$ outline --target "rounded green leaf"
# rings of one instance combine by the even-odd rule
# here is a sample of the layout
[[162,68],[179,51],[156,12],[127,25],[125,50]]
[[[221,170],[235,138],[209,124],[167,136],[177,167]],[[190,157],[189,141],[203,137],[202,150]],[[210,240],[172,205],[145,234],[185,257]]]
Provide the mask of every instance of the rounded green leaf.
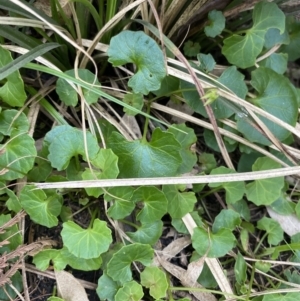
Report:
[[224,16],[221,11],[213,10],[209,12],[208,17],[209,21],[208,25],[204,28],[205,33],[207,37],[211,37],[213,38],[220,34],[222,34],[221,33],[225,27],[225,22],[226,20]]
[[77,257],[86,259],[97,258],[103,253],[107,251],[112,241],[111,230],[107,227],[107,223],[98,219],[94,219],[93,227],[86,229],[82,228],[74,222],[70,221],[63,223],[63,228],[61,234],[64,245],[68,248],[69,252]]
[[145,186],[141,186],[134,192],[133,199],[136,202],[143,202],[143,209],[137,214],[137,219],[143,222],[149,222],[149,223],[154,221],[159,220],[167,213],[168,201],[164,193],[160,190],[155,187],[151,186],[149,187]]
[[15,136],[19,134],[20,133],[24,133],[28,131],[29,129],[29,123],[27,118],[25,114],[16,110],[5,110],[1,112],[0,117],[0,133],[1,133],[6,136],[10,136],[13,130]]
[[195,196],[195,193],[191,192],[179,192],[175,185],[164,185],[163,188],[163,192],[165,195],[168,201],[168,212],[172,218],[173,219],[181,218],[188,213],[192,211],[193,211],[195,203],[197,202],[197,200]]
[[150,292],[150,295],[155,299],[165,298],[166,297],[166,293],[169,285],[166,275],[162,270],[157,267],[146,267],[140,276],[141,276],[141,284],[145,287],[149,288]]
[[21,191],[19,199],[22,207],[29,215],[32,220],[37,223],[45,226],[49,228],[52,227],[57,226],[58,222],[57,217],[60,213],[62,205],[61,195],[56,194],[55,192],[48,195],[42,190],[36,189],[35,185],[29,185],[24,187]]
[[175,176],[179,167],[181,166],[182,160],[179,151],[181,147],[180,143],[175,138],[172,133],[164,132],[159,128],[156,128],[153,133],[151,142],[145,142],[140,140],[130,141],[125,140],[119,133],[114,132],[108,139],[107,144],[119,158],[118,164],[120,171],[119,178],[145,177],[152,177]]
[[124,246],[119,250],[115,253],[113,255],[111,259],[107,265],[107,272],[108,276],[112,278],[115,281],[119,281],[122,283],[132,280],[131,262],[137,261],[141,262],[143,265],[147,266],[151,264],[153,258],[154,252],[150,245],[137,243],[132,244]]
[[[258,206],[263,205],[269,205],[277,200],[281,195],[281,191],[284,186],[284,177],[278,177],[276,178],[272,178],[256,180],[246,185],[246,193],[248,200],[254,203]],[[261,157],[256,160],[252,168],[253,171],[268,170],[274,169],[276,168],[280,168],[280,164],[267,157]]]
[[[59,96],[60,100],[64,102],[67,106],[76,106],[78,102],[78,97],[77,93],[69,83],[63,78],[58,78],[56,86],[56,91]],[[90,71],[86,69],[77,69],[79,80],[95,85],[100,86],[100,82],[96,79],[95,82],[95,75]],[[85,88],[82,88],[84,98],[88,104],[92,104],[98,102],[99,95]],[[70,76],[75,77],[75,73],[74,69],[64,72]]]
[[115,301],[115,296],[119,288],[119,286],[116,281],[112,280],[105,272],[98,280],[98,285],[96,290],[98,295],[100,297],[100,301],[101,300]]
[[119,289],[115,296],[115,301],[139,301],[144,295],[143,291],[142,286],[135,281],[131,281],[126,283],[125,283],[122,288]]
[[267,31],[271,28],[277,28],[283,34],[285,27],[285,16],[275,3],[265,2],[267,1],[261,1],[256,4],[253,11],[253,26],[251,29],[247,30],[245,35],[233,35],[224,40],[224,45],[222,49],[222,52],[227,59],[231,64],[241,68],[245,68],[253,66],[255,63],[256,57],[259,55],[263,48],[265,40],[264,38]]
[[[287,78],[270,69],[261,66],[260,68],[252,72],[252,77],[251,84],[260,95],[254,100],[256,105],[283,121],[293,126],[296,124],[298,113],[297,95],[293,87]],[[250,141],[266,145],[272,144],[269,140],[248,123],[244,118],[238,118],[237,125],[238,130]],[[274,135],[281,141],[287,138],[290,133],[290,131],[263,117],[259,117]]]
[[199,227],[194,229],[194,232],[192,236],[192,244],[198,254],[202,256],[206,255],[208,257],[216,258],[224,256],[228,252],[235,246],[235,237],[230,230],[226,229],[222,229],[215,233],[209,233],[202,228]]
[[160,237],[161,237],[163,228],[163,223],[160,219],[156,221],[150,222],[142,222],[142,226],[138,226],[137,231],[133,232],[126,232],[127,235],[135,242],[153,245],[157,242]]
[[114,188],[107,189],[105,194],[104,197],[105,201],[107,201],[111,202],[107,214],[112,218],[116,220],[125,218],[127,216],[132,212],[135,207],[135,203],[131,200],[134,190],[132,187],[112,187]]
[[263,230],[267,232],[267,236],[268,242],[270,245],[278,245],[283,239],[283,231],[279,223],[271,218],[264,217],[258,221],[257,226],[258,229]]
[[[74,156],[82,155],[84,159],[86,159],[83,132],[76,128],[66,125],[56,127],[46,134],[44,141],[49,145],[49,153],[48,158],[50,161],[52,166],[58,170],[62,170],[66,169],[69,164],[71,158]],[[98,142],[94,136],[90,133],[86,131],[86,137],[87,149],[89,153],[89,159],[92,160],[95,158],[99,150]]]
[[134,63],[137,67],[137,73],[129,80],[128,85],[133,89],[134,93],[141,93],[146,95],[151,91],[159,90],[162,80],[166,75],[166,73],[163,54],[156,42],[142,31],[135,32],[129,31],[123,31],[112,38],[110,44],[108,51],[109,61],[115,66],[120,66],[129,63]]
[[215,233],[224,228],[228,229],[232,231],[238,226],[240,225],[241,221],[240,216],[238,213],[231,209],[224,209],[216,216],[212,229],[213,233]]
[[36,154],[35,142],[30,136],[26,134],[15,136],[13,131],[12,136],[8,142],[0,145],[0,181],[8,181],[13,180],[24,177],[28,172],[33,167]]

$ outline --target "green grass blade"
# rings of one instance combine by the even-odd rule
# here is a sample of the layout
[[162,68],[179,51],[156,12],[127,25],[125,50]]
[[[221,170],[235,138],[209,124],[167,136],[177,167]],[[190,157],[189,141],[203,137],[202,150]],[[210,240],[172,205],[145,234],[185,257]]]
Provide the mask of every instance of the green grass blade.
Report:
[[18,70],[23,67],[28,63],[35,59],[37,57],[41,56],[47,52],[55,48],[60,46],[59,44],[55,43],[48,43],[46,44],[42,44],[30,50],[30,51],[14,60],[10,63],[1,68],[0,69],[0,81],[5,78],[9,76],[12,73]]

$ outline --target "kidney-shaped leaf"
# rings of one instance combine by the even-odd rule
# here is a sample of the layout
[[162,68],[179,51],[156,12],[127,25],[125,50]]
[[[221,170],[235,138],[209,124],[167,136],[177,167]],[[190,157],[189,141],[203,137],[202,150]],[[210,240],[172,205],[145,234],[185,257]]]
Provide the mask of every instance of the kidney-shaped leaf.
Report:
[[64,244],[68,249],[70,253],[80,258],[89,259],[99,257],[103,253],[107,251],[112,241],[111,230],[107,227],[107,223],[98,219],[94,219],[93,227],[86,229],[84,229],[75,223],[71,221],[65,222],[63,225],[63,229],[61,232],[62,239]]
[[107,274],[115,281],[119,281],[122,283],[132,280],[132,274],[130,266],[132,262],[137,261],[141,262],[143,265],[147,266],[151,264],[153,258],[154,252],[150,245],[146,244],[135,243],[133,244],[124,246],[114,254],[110,260],[107,265]]
[[234,35],[224,40],[224,45],[222,49],[222,52],[230,63],[238,67],[245,68],[255,65],[255,58],[259,55],[263,48],[265,35],[269,28],[278,28],[282,34],[285,28],[285,16],[275,3],[265,2],[267,1],[261,1],[255,5],[253,12],[253,26],[251,29],[247,30],[245,36],[238,35]]
[[58,222],[57,216],[60,214],[62,205],[61,200],[61,196],[55,193],[51,193],[49,197],[43,190],[38,190],[34,185],[29,185],[24,187],[21,191],[19,199],[22,207],[29,215],[32,220],[37,223],[45,226],[50,228],[56,226]]
[[166,275],[162,270],[157,267],[152,266],[154,267],[146,267],[144,271],[140,274],[141,276],[141,284],[146,287],[150,289],[150,294],[155,300],[166,297],[166,293],[169,285]]
[[112,38],[110,44],[108,51],[109,61],[115,66],[119,66],[128,63],[134,63],[137,67],[137,73],[129,80],[128,85],[132,88],[135,93],[141,93],[146,95],[151,91],[159,90],[162,80],[166,75],[163,53],[155,41],[151,38],[141,31],[136,32],[128,31],[123,31]]
[[258,229],[263,230],[267,232],[268,242],[271,245],[278,245],[283,239],[283,231],[278,222],[270,218],[264,217],[258,221],[257,226]]
[[[258,206],[263,205],[269,205],[277,200],[281,195],[281,191],[284,185],[284,177],[278,177],[276,178],[272,178],[256,180],[246,185],[246,192],[247,198]],[[267,157],[261,157],[256,160],[252,167],[252,171],[268,170],[278,168],[280,168],[280,164]]]
[[179,192],[176,186],[174,185],[164,185],[163,187],[163,191],[168,201],[168,213],[171,215],[172,219],[182,218],[183,216],[192,211],[193,211],[194,207],[194,206],[197,201],[195,194],[196,193],[190,192]]
[[181,146],[171,133],[161,131],[159,128],[156,128],[153,133],[151,142],[146,142],[142,140],[128,141],[123,138],[123,136],[115,132],[109,137],[107,144],[119,158],[118,162],[120,171],[119,177],[123,178],[142,177],[152,177],[175,176],[182,162],[182,160],[179,152]]
[[119,289],[115,296],[115,301],[140,301],[143,296],[144,295],[142,286],[135,281],[131,281],[126,283],[125,283],[122,288]]
[[1,112],[0,117],[0,131],[3,135],[10,136],[12,132],[13,131],[14,131],[14,135],[18,135],[19,133],[23,133],[28,131],[29,127],[29,123],[27,118],[25,114],[16,110],[5,110]]
[[168,201],[164,193],[160,190],[152,186],[148,187],[142,186],[135,191],[133,196],[133,200],[137,202],[143,202],[144,207],[137,216],[137,219],[146,222],[152,222],[161,219],[163,215],[165,215],[167,211],[168,205]]
[[198,254],[202,256],[207,255],[207,257],[211,257],[216,258],[224,256],[228,252],[235,246],[235,237],[229,229],[222,229],[215,233],[209,233],[202,228],[199,227],[194,229],[194,233],[192,236],[192,244]]
[[127,235],[135,242],[153,245],[156,243],[161,236],[163,227],[163,223],[160,219],[156,221],[148,222],[141,222],[142,225],[137,228],[137,231],[133,232],[126,232]]
[[[64,102],[67,105],[76,106],[78,102],[78,96],[76,91],[65,79],[61,78],[57,79],[56,91],[59,96],[60,100]],[[95,75],[90,71],[86,69],[78,69],[78,75],[79,79],[88,83],[100,86],[100,84],[98,80],[94,82],[95,78]],[[97,102],[99,97],[97,94],[85,88],[82,88],[83,94],[84,97],[87,103],[90,104]],[[75,72],[73,69],[65,72],[66,74],[70,76],[75,77]]]
[[211,37],[215,37],[221,33],[225,27],[225,22],[226,20],[224,16],[221,11],[213,10],[209,12],[208,16],[209,22],[207,26],[204,29],[206,36]]
[[0,146],[0,180],[4,181],[8,181],[13,180],[24,177],[28,172],[33,167],[36,154],[35,142],[28,134],[24,134],[13,137],[5,144]]
[[[83,133],[82,131],[76,128],[66,125],[56,127],[46,134],[44,141],[46,143],[49,145],[49,152],[48,159],[50,160],[52,167],[57,168],[57,170],[62,170],[66,169],[69,164],[71,158],[74,156],[82,155],[84,159],[86,158]],[[87,149],[89,153],[89,159],[93,160],[98,152],[99,148],[96,138],[90,133],[86,132]]]

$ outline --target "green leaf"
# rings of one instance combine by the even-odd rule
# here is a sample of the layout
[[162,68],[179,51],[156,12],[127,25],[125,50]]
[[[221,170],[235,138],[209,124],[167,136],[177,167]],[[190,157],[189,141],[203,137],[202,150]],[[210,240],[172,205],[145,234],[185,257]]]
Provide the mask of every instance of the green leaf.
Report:
[[120,250],[113,254],[111,259],[107,265],[107,272],[108,276],[112,278],[115,281],[119,281],[123,283],[127,282],[132,280],[132,274],[130,266],[132,262],[137,261],[141,262],[143,265],[147,266],[151,264],[153,258],[154,252],[150,245],[142,244],[138,243],[134,243],[134,244],[123,246]]
[[22,134],[15,136],[13,131],[10,140],[5,143],[0,145],[0,181],[8,181],[13,180],[24,177],[28,172],[33,167],[36,154],[35,142],[30,136],[26,134]]
[[131,281],[126,283],[125,283],[122,288],[119,289],[115,296],[115,301],[139,301],[144,295],[143,291],[142,286],[135,281]]
[[13,191],[9,189],[5,189],[6,193],[9,197],[5,204],[9,210],[14,211],[15,213],[19,212],[22,208],[20,202],[18,198]]
[[[66,125],[56,127],[47,133],[43,142],[49,144],[49,152],[48,159],[50,160],[52,167],[53,167],[60,171],[66,169],[69,164],[71,158],[75,156],[82,155],[84,160],[86,160],[86,156],[85,152],[83,132],[76,128]],[[90,133],[86,131],[86,138],[88,154],[90,160],[93,160],[96,156],[99,150],[98,142],[94,136]]]
[[183,49],[185,56],[193,57],[197,55],[200,51],[201,48],[199,43],[197,42],[194,43],[193,41],[189,40],[185,42],[184,45]]
[[[15,71],[6,77],[6,81],[2,87],[0,87],[0,99],[5,102],[11,106],[15,106],[19,107],[23,106],[27,97],[24,88],[24,84],[19,72],[20,71]],[[0,68],[4,67],[12,62],[13,62],[13,60],[9,51],[5,49],[0,46]]]
[[[205,142],[205,145],[218,152],[220,152],[220,150],[216,140],[214,132],[210,130],[206,129],[204,129],[204,134],[203,134]],[[224,139],[225,146],[227,150],[229,153],[234,151],[236,148],[238,144],[237,142],[231,143]],[[233,128],[229,128],[227,125],[223,125],[224,129],[231,131],[235,131]]]
[[298,50],[300,46],[300,25],[299,21],[294,17],[296,16],[289,16],[288,15],[286,24],[289,35],[290,40],[288,44],[289,45],[283,45],[279,50],[280,52],[287,53],[289,61],[294,61],[300,58],[300,54]]
[[27,118],[25,114],[16,110],[3,110],[0,115],[0,133],[1,133],[6,136],[10,136],[12,132],[13,131],[14,131],[14,135],[18,135],[18,134],[27,132],[29,129],[29,123]]
[[[60,100],[64,102],[67,106],[71,106],[75,107],[78,102],[78,96],[76,91],[64,78],[58,78],[56,85],[56,91],[59,96]],[[84,81],[94,86],[95,85],[100,87],[100,83],[92,72],[86,69],[78,69],[78,79]],[[93,92],[88,89],[82,88],[84,98],[88,104],[92,104],[97,102],[99,97],[96,93]],[[75,77],[75,73],[74,69],[64,72],[70,76]]]
[[207,73],[211,72],[214,68],[216,64],[216,63],[212,55],[210,54],[206,54],[200,53],[197,55],[197,59],[199,63],[199,67],[203,72]]
[[270,218],[264,217],[258,221],[257,226],[258,229],[266,231],[268,235],[268,243],[271,245],[278,245],[283,239],[283,231],[278,222]]
[[135,203],[132,201],[132,197],[134,190],[132,187],[112,187],[114,188],[106,189],[107,193],[105,193],[104,198],[105,201],[109,201],[109,202],[113,201],[110,205],[110,206],[107,212],[108,216],[116,220],[125,218],[127,216],[132,212],[135,207]]
[[[293,87],[287,78],[265,67],[260,67],[260,68],[252,72],[252,77],[251,84],[260,95],[254,100],[256,105],[271,114],[283,121],[295,127],[298,113],[297,112],[298,105],[297,102],[297,95]],[[238,130],[250,141],[270,146],[271,142],[242,118],[238,118],[237,125]],[[271,121],[263,117],[259,117],[274,135],[281,141],[285,139],[289,136],[290,132],[289,130],[285,129]]]
[[191,149],[192,145],[196,143],[197,139],[193,129],[189,128],[184,124],[177,124],[179,125],[174,125],[170,128],[168,129],[168,133],[172,133],[177,141],[180,143],[181,147],[179,151],[180,155],[182,159],[182,163],[178,169],[177,173],[180,174],[190,172],[197,161],[197,157],[195,153],[191,151]]
[[63,301],[65,300],[58,297],[52,296],[46,300],[49,301]]
[[261,301],[298,301],[300,297],[300,293],[298,292],[290,292],[284,295],[277,293],[265,295],[263,296],[263,300]]
[[[243,99],[246,97],[248,90],[247,86],[244,79],[245,77],[242,73],[238,71],[236,66],[233,66],[226,68],[217,81],[224,85],[232,91],[238,96]],[[229,105],[231,101],[225,100],[223,102],[223,107],[227,109],[232,111],[232,110],[230,106],[228,108],[228,103]],[[226,118],[230,117],[229,113],[226,113],[226,115],[218,115],[218,118]],[[219,99],[223,99],[222,97],[219,97]],[[221,109],[220,106],[219,104],[219,109]]]
[[[107,179],[116,179],[119,173],[118,164],[118,157],[114,154],[112,150],[108,149],[100,149],[96,156],[91,161],[92,165],[96,168],[92,171],[87,168],[82,174],[82,179],[86,180]],[[99,197],[103,193],[103,189],[99,188],[84,188],[89,196]]]
[[[5,232],[0,234],[0,240],[1,242],[8,241],[9,243],[10,244],[5,244],[0,247],[0,254],[2,255],[6,252],[8,253],[15,250],[18,246],[22,244],[22,236],[20,233],[19,226],[16,224],[10,227],[6,228],[5,227]],[[0,227],[1,227],[10,221],[12,218],[11,214],[1,214],[0,217]]]
[[[244,75],[238,71],[235,66],[231,66],[224,71],[218,80],[219,82],[227,87],[231,90],[238,96],[244,99],[248,91],[247,87],[244,81]],[[184,98],[189,106],[196,112],[200,114],[204,117],[208,117],[202,101],[199,99],[199,95],[195,88],[194,84],[189,83],[181,80],[180,84],[180,88],[184,90],[182,93]],[[215,115],[216,119],[227,118],[234,114],[235,110],[236,110],[235,106],[231,105],[229,100],[219,96],[211,105]]]
[[283,74],[286,72],[287,68],[288,59],[288,55],[284,53],[273,53],[265,59],[260,62],[259,63],[260,66],[266,67],[273,70],[277,73],[279,74]]
[[62,205],[62,201],[61,196],[55,192],[47,191],[48,195],[42,190],[38,189],[33,185],[27,185],[21,190],[19,199],[23,208],[29,215],[32,220],[37,223],[45,226],[49,228],[53,227],[58,225],[58,221],[57,217],[60,213]]
[[[246,185],[246,193],[248,200],[254,203],[258,206],[263,205],[270,205],[280,197],[282,188],[284,187],[284,177],[278,177],[276,178],[272,178],[256,180]],[[268,170],[274,169],[276,168],[280,168],[280,164],[267,157],[257,158],[252,168],[253,171]]]
[[167,96],[171,94],[175,91],[179,90],[179,79],[176,77],[169,75],[162,80],[160,89],[151,92],[154,94],[158,97]]
[[83,271],[88,271],[99,270],[102,264],[102,259],[100,256],[95,258],[86,259],[75,256],[65,247],[63,247],[60,251],[61,257],[66,261],[68,265],[75,269]]
[[285,33],[280,33],[280,31],[278,29],[274,28],[270,28],[267,32],[265,36],[265,41],[264,46],[266,49],[270,49],[276,45],[281,44],[287,44],[287,46],[290,42],[290,40],[289,35],[287,29],[287,25],[284,32]]
[[47,249],[41,251],[33,257],[33,262],[35,265],[39,270],[44,271],[49,267],[50,263],[51,260],[52,262],[55,270],[59,271],[64,269],[68,263],[62,258],[60,250],[51,249]]
[[42,150],[38,152],[37,156],[35,159],[34,166],[29,172],[27,176],[28,176],[28,181],[31,182],[42,182],[46,180],[49,176],[52,171],[52,168],[50,163],[47,157],[49,153],[48,148],[43,145]]
[[145,223],[150,222],[148,223],[161,219],[167,212],[168,205],[168,201],[164,193],[155,187],[151,186],[149,187],[145,186],[141,186],[134,192],[133,199],[136,202],[143,202],[143,207],[137,216],[137,220],[139,220]]
[[226,229],[222,229],[216,233],[209,233],[202,228],[198,227],[194,229],[192,237],[192,245],[199,255],[203,256],[205,255],[210,258],[216,258],[224,256],[228,252],[235,246],[235,237],[230,230]]
[[123,65],[127,63],[134,63],[137,67],[137,73],[129,80],[128,85],[133,89],[134,93],[141,93],[146,95],[151,91],[159,90],[162,80],[166,75],[164,57],[162,51],[154,40],[141,31],[135,32],[125,30],[115,36],[111,39],[109,48],[107,52],[109,57],[109,60],[115,67]]
[[160,219],[156,221],[150,222],[141,222],[142,225],[137,227],[137,231],[133,232],[126,232],[127,235],[135,242],[145,244],[155,245],[155,244],[161,236],[162,234],[163,227],[163,223]]
[[240,225],[241,221],[240,216],[238,213],[231,209],[224,209],[216,216],[212,229],[213,233],[217,233],[219,230],[224,229],[228,229],[232,231],[238,226]]
[[112,280],[105,272],[98,280],[98,285],[96,291],[101,301],[102,300],[115,301],[115,296],[119,288],[119,286],[116,281]]
[[169,285],[166,275],[162,270],[157,267],[151,266],[153,267],[146,267],[142,273],[140,275],[141,279],[141,283],[142,285],[150,290],[150,294],[155,300],[166,297],[166,293]]
[[176,186],[174,185],[164,185],[162,190],[166,197],[168,201],[168,212],[172,218],[173,219],[181,218],[188,213],[192,211],[193,211],[196,201],[197,203],[197,198],[196,198],[194,193],[192,192],[179,192]]
[[[123,99],[123,102],[127,103],[128,105],[132,106],[138,110],[140,110],[143,108],[144,102],[143,95],[140,93],[133,93],[131,94],[126,94]],[[133,111],[125,107],[124,106],[123,111],[127,114],[133,116],[134,116],[138,113],[135,111]]]
[[234,271],[237,283],[241,285],[244,284],[247,278],[247,267],[245,259],[243,257],[239,251],[235,262],[234,269]]
[[[210,182],[209,187],[213,188],[218,187],[224,188],[226,192],[226,196],[225,197],[227,204],[232,204],[242,199],[243,196],[245,192],[245,183],[243,182],[225,182],[223,183],[211,183]],[[211,171],[210,175],[229,174],[233,174],[236,172],[228,168],[221,166]]]
[[293,202],[290,200],[289,196],[283,193],[282,193],[280,197],[274,202],[269,206],[273,209],[273,210],[279,214],[284,215],[289,215],[295,213],[295,208],[300,204],[298,201],[297,205]]
[[225,27],[225,22],[226,20],[224,16],[221,11],[213,10],[208,13],[209,24],[204,28],[205,33],[207,37],[211,37],[213,38],[220,34],[222,34],[221,33]]
[[[206,288],[216,288],[218,287],[218,283],[216,282],[215,278],[210,269],[206,263],[204,263],[203,268],[199,277],[198,278],[197,282]],[[194,252],[197,256],[198,259],[200,255]]]
[[204,171],[205,172],[209,172],[217,166],[216,160],[213,154],[211,154],[203,152],[199,155],[198,160],[200,164],[200,170]]
[[264,37],[269,28],[277,28],[283,34],[285,27],[285,16],[275,3],[265,2],[267,1],[261,1],[255,5],[253,12],[253,25],[251,29],[247,30],[244,36],[234,34],[230,37],[224,40],[224,45],[222,49],[222,52],[231,64],[241,68],[245,68],[253,66],[257,57],[262,51],[264,44]]
[[69,252],[77,257],[86,259],[97,258],[103,253],[107,251],[112,241],[111,230],[107,227],[107,223],[96,218],[93,223],[93,227],[86,229],[82,228],[74,222],[70,221],[63,223],[63,228],[61,234],[64,245],[68,248]]
[[158,177],[175,176],[179,167],[181,166],[182,160],[178,149],[182,148],[179,143],[171,133],[163,132],[160,128],[156,128],[153,132],[151,143],[142,140],[128,141],[123,138],[123,136],[115,132],[108,138],[107,144],[119,158],[118,164],[120,171],[119,177],[123,178],[142,177]]

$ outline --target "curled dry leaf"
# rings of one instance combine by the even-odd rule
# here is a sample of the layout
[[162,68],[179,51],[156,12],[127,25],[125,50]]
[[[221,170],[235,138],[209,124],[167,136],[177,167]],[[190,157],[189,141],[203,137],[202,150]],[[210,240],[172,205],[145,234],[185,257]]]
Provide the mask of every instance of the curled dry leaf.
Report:
[[290,236],[292,236],[300,232],[300,221],[295,214],[285,215],[281,215],[275,212],[271,207],[267,207],[268,214],[269,214],[271,218],[279,223],[283,231]]
[[55,271],[55,273],[57,284],[58,293],[59,297],[60,297],[66,301],[89,301],[89,300],[85,291],[85,290],[81,284],[74,276],[67,272],[63,271]]

